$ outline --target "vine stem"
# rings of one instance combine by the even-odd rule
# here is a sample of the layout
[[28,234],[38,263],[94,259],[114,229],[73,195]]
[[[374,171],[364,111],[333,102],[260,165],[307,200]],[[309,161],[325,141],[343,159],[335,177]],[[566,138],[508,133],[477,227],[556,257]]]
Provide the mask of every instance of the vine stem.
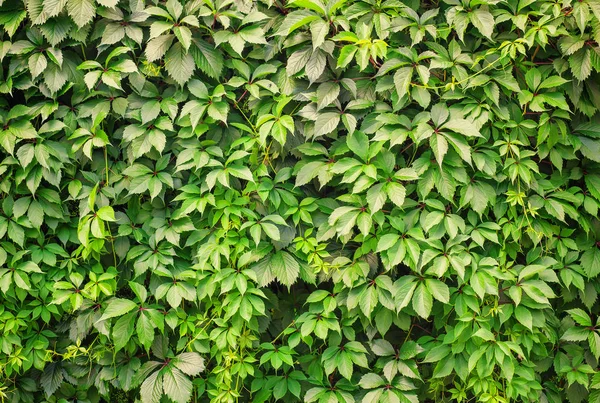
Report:
[[245,120],[250,126],[252,130],[254,135],[257,135],[256,128],[252,123],[247,116],[240,107],[237,101],[234,100],[234,105],[236,109],[240,112]]
[[201,334],[213,321],[217,315],[216,311],[209,319],[207,323],[186,345],[183,350],[184,351],[188,349],[191,344],[192,343],[198,339],[198,338]]
[[531,58],[531,62],[533,62],[540,48],[540,45],[538,44]]
[[110,185],[109,184],[109,172],[108,161],[107,148],[105,145],[104,150],[105,167],[106,177],[106,186]]

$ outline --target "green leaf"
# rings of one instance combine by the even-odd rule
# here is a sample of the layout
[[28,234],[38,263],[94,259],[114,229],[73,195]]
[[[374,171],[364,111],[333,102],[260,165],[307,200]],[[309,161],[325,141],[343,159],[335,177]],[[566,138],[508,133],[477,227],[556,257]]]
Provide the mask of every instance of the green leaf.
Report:
[[570,341],[574,342],[587,340],[588,336],[591,332],[591,331],[578,327],[571,327],[566,330],[566,331],[561,338],[563,340]]
[[385,381],[378,375],[373,373],[369,373],[362,376],[359,382],[359,386],[364,389],[372,389],[380,387],[384,385],[385,385]]
[[196,376],[205,369],[204,360],[198,353],[191,352],[187,352],[179,355],[173,360],[173,365],[184,373],[190,376]]
[[326,112],[328,113],[323,113],[318,116],[315,122],[314,137],[320,137],[330,133],[334,131],[337,127],[339,123],[340,119],[340,114],[335,112]]
[[330,82],[326,82],[321,84],[317,89],[317,111],[331,104],[335,100],[337,99],[340,92],[340,88],[339,84]]
[[305,66],[305,72],[307,77],[311,83],[317,80],[322,74],[325,68],[327,59],[325,53],[318,49],[312,53]]
[[297,278],[298,278],[300,266],[294,257],[290,254],[284,251],[277,251],[271,258],[270,262],[273,273],[277,278],[280,283],[289,287],[294,284]]
[[140,342],[145,349],[149,350],[151,346],[155,336],[154,331],[154,327],[146,311],[142,311],[136,323],[136,333]]
[[487,6],[481,6],[470,13],[470,19],[473,25],[478,29],[481,34],[490,39],[493,33],[494,28],[496,25],[494,19],[492,15],[489,11]]
[[447,122],[440,128],[444,129],[448,129],[450,130],[468,137],[482,137],[479,131],[475,125],[467,120],[463,119],[452,119]]
[[[149,62],[152,62],[159,59],[163,57],[167,51],[171,46],[175,37],[174,35],[162,35],[149,41],[146,46],[145,53],[146,57]],[[181,53],[184,49],[180,46],[179,50]]]
[[242,166],[229,166],[227,169],[230,174],[238,178],[243,179],[249,182],[254,182],[253,174],[252,173],[248,167]]
[[146,378],[142,384],[140,388],[140,395],[142,403],[160,403],[161,398],[163,393],[163,377],[158,370]]
[[369,139],[364,133],[357,131],[347,136],[346,141],[349,149],[353,151],[357,155],[365,162],[368,162]]
[[123,315],[138,307],[136,303],[132,301],[120,298],[111,299],[101,317],[100,320],[104,320],[115,317]]
[[183,45],[179,43],[175,43],[165,55],[165,67],[170,76],[180,85],[183,86],[193,75],[195,68],[194,60],[191,54],[187,53]]
[[101,219],[105,221],[116,221],[115,219],[114,212],[113,208],[109,206],[104,206],[99,209],[96,213],[97,216]]
[[533,320],[531,312],[528,309],[521,305],[520,305],[515,308],[515,316],[517,320],[531,331],[533,330],[532,326],[533,324]]
[[69,15],[77,25],[77,26],[82,27],[88,24],[93,19],[96,14],[96,10],[94,2],[91,0],[67,0],[67,10]]
[[402,67],[395,73],[393,79],[397,94],[399,98],[401,98],[408,94],[411,83],[413,72],[413,67]]
[[592,71],[592,67],[591,54],[589,49],[588,49],[578,51],[568,58],[570,68],[575,78],[581,82],[587,79],[590,75]]
[[444,136],[438,134],[434,134],[430,139],[430,143],[436,160],[441,167],[445,156],[448,151],[448,143]]
[[64,378],[62,365],[58,362],[52,362],[45,366],[44,370],[40,378],[40,383],[47,397],[52,396],[58,389],[62,383]]
[[319,169],[322,169],[326,163],[319,161],[314,161],[306,164],[300,169],[296,177],[295,187],[306,185],[319,174]]
[[581,257],[581,263],[582,267],[585,271],[589,278],[596,277],[600,272],[600,248],[592,247],[585,251]]
[[308,10],[300,10],[291,12],[287,15],[275,35],[282,36],[288,36],[297,29],[310,23],[318,19],[319,16]]
[[47,64],[47,60],[45,56],[41,53],[35,53],[29,58],[28,62],[29,68],[31,72],[33,78],[35,78],[43,72],[46,68]]
[[341,50],[337,62],[337,68],[344,68],[350,64],[354,58],[354,56],[358,49],[358,47],[354,45],[345,45]]
[[150,102],[145,102],[142,106],[140,110],[140,117],[141,115],[142,124],[145,124],[157,118],[161,110],[160,104],[161,103],[155,100],[148,101]]
[[121,317],[117,320],[113,326],[112,331],[113,338],[115,342],[115,348],[117,351],[123,349],[127,344],[130,340],[133,335],[134,331],[135,318],[136,314],[134,311]]
[[220,77],[224,63],[221,53],[205,41],[199,40],[194,41],[196,47],[192,46],[191,50],[196,66],[204,73],[210,77],[215,79]]
[[406,194],[406,188],[400,184],[394,182],[390,182],[385,185],[385,191],[388,197],[396,206],[401,207],[403,206]]
[[473,335],[473,337],[477,337],[487,341],[491,341],[496,339],[493,333],[489,330],[485,328],[480,328],[480,329],[476,331]]
[[43,73],[44,81],[48,87],[52,92],[58,92],[67,82],[68,78],[67,73],[51,62],[46,68]]
[[171,368],[165,372],[163,378],[163,384],[164,394],[168,396],[173,401],[179,403],[186,403],[190,400],[192,392],[192,383],[182,372],[175,368]]
[[589,316],[586,312],[579,308],[573,308],[575,309],[566,310],[569,314],[579,325],[584,326],[588,326],[586,327],[592,326],[592,322],[590,317]]
[[384,184],[381,183],[373,186],[368,189],[366,198],[368,203],[371,215],[374,214],[382,209],[384,205],[387,198],[386,194],[384,190]]
[[428,279],[424,281],[427,287],[427,288],[433,297],[437,300],[443,303],[448,304],[450,300],[450,295],[448,286],[441,281],[434,279]]
[[229,105],[225,102],[213,102],[208,106],[207,111],[208,115],[214,119],[219,120],[227,124],[227,118],[229,110]]
[[430,316],[431,310],[433,306],[433,298],[431,293],[428,289],[425,283],[420,283],[415,290],[412,299],[412,306],[416,313],[421,317],[426,319]]

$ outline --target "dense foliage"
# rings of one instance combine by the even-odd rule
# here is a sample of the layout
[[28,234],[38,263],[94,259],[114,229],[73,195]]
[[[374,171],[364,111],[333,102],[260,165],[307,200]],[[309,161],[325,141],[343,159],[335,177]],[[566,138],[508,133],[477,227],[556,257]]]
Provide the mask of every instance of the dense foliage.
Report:
[[600,402],[600,220],[600,119],[600,2],[596,0],[255,0],[0,0],[0,401],[7,402],[316,402]]

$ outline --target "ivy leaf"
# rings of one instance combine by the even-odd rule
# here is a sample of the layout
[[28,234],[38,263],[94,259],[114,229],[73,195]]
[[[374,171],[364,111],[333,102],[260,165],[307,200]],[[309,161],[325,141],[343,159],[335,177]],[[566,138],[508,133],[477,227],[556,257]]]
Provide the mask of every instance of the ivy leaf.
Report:
[[319,174],[319,169],[322,169],[325,165],[325,163],[321,161],[314,161],[306,164],[301,168],[296,176],[296,180],[295,185],[297,187],[302,186],[308,183],[313,179]]
[[385,191],[388,197],[396,206],[401,207],[403,206],[406,194],[406,188],[400,184],[394,182],[390,182],[385,185]]
[[479,131],[474,124],[465,119],[451,119],[442,126],[442,129],[448,129],[450,130],[468,137],[482,137]]
[[113,337],[115,341],[115,350],[118,351],[124,348],[127,344],[132,336],[133,336],[135,320],[135,312],[130,312],[132,313],[126,314],[118,319],[113,326],[112,331]]
[[348,136],[346,141],[349,148],[365,162],[368,161],[369,141],[368,137],[362,132],[356,131]]
[[384,385],[385,381],[378,375],[373,373],[369,373],[362,376],[359,382],[360,387],[366,389],[372,389],[380,387]]
[[[159,59],[163,57],[167,51],[171,46],[175,37],[174,35],[162,35],[153,39],[148,42],[145,50],[145,54],[148,61],[152,62]],[[184,57],[187,55],[182,55],[183,49],[180,44],[179,53],[179,59]]]
[[442,135],[436,134],[431,137],[430,142],[436,160],[441,168],[443,160],[445,156],[448,151],[448,142]]
[[576,342],[579,341],[583,341],[587,340],[588,336],[591,332],[588,330],[578,327],[571,327],[566,330],[566,331],[561,338],[563,340]]
[[142,311],[136,323],[136,333],[141,344],[146,350],[149,350],[155,336],[154,333],[154,327],[146,311]]
[[28,61],[29,68],[31,72],[33,78],[34,78],[41,74],[46,68],[47,64],[47,60],[45,56],[41,53],[36,53],[31,56]]
[[311,83],[317,80],[322,74],[325,68],[326,62],[326,56],[320,49],[316,49],[312,54],[306,63],[305,67],[305,71],[306,75]]

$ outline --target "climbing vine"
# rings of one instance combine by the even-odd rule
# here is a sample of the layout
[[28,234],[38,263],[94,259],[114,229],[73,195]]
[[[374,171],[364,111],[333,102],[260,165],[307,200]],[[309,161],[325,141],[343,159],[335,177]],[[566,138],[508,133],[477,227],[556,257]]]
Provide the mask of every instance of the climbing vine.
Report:
[[600,2],[596,0],[329,0],[0,0],[0,401],[13,403],[110,402],[278,402],[600,402],[600,279],[600,119]]

